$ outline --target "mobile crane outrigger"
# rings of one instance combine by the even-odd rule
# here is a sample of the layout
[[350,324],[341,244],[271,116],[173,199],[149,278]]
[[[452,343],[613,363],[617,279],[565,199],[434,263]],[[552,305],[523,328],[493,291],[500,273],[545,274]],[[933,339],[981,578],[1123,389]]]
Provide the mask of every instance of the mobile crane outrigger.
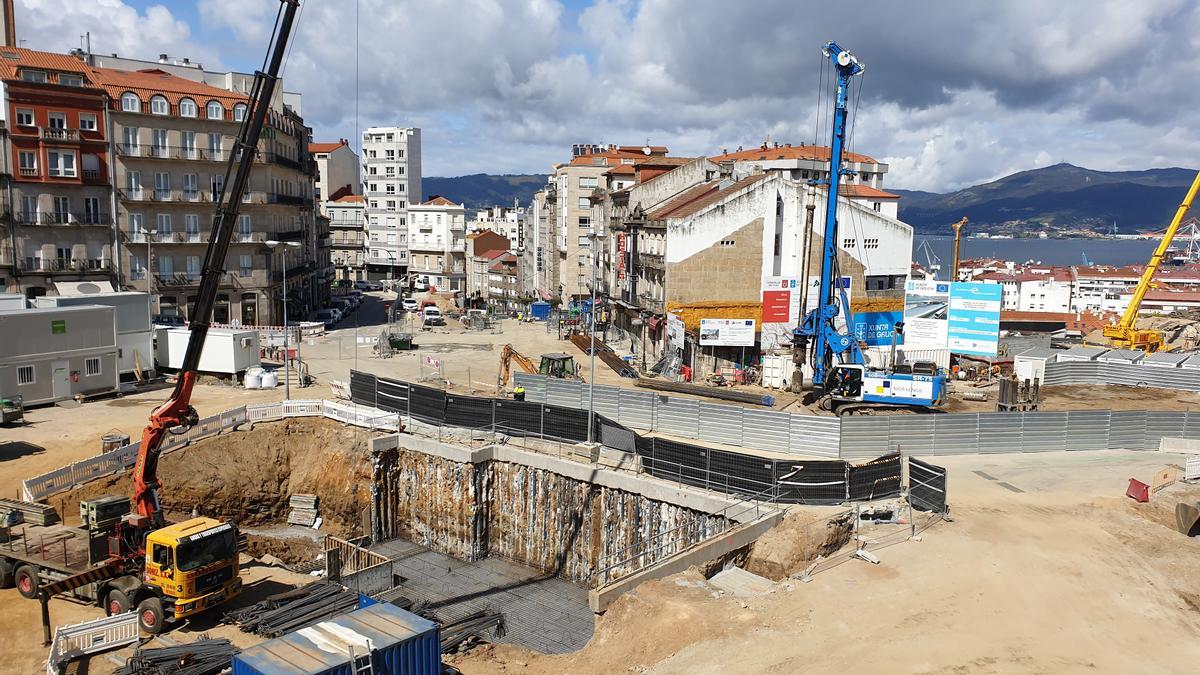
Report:
[[812,382],[823,403],[838,414],[867,413],[883,408],[922,410],[942,405],[945,389],[945,376],[932,367],[928,373],[903,373],[869,369],[858,342],[853,336],[839,332],[835,324],[837,316],[842,313],[848,330],[854,323],[848,299],[841,283],[833,283],[841,277],[838,268],[838,195],[841,178],[854,173],[842,167],[846,130],[847,101],[851,78],[863,72],[865,66],[852,54],[831,41],[824,45],[822,52],[832,63],[837,75],[830,154],[830,165],[822,249],[821,274],[816,309],[806,315],[793,334],[800,362],[808,362],[812,369]]
[[214,218],[196,300],[191,312],[190,337],[175,387],[169,399],[154,411],[142,435],[133,472],[132,513],[128,496],[109,496],[80,502],[82,528],[66,531],[61,550],[36,545],[47,533],[37,525],[27,525],[15,536],[25,541],[15,545],[11,539],[0,551],[0,586],[15,585],[23,597],[40,599],[48,636],[48,598],[68,592],[103,606],[109,615],[136,610],[141,628],[151,634],[162,632],[165,625],[222,603],[241,593],[242,585],[238,570],[238,531],[234,525],[203,516],[168,525],[159,502],[158,462],[164,435],[196,425],[199,417],[190,400],[228,249],[276,85],[300,0],[282,0],[265,70],[256,72],[247,110],[234,144]]

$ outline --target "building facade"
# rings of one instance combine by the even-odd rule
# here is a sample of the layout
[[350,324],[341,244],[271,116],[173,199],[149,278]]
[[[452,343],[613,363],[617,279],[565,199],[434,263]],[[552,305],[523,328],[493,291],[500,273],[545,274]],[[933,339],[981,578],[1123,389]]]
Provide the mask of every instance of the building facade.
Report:
[[9,178],[8,189],[0,193],[4,204],[3,237],[0,241],[0,289],[33,297],[55,293],[55,284],[61,281],[119,283],[119,259],[114,238],[107,128],[105,117],[105,93],[88,67],[76,57],[7,47],[0,49],[0,111],[4,124],[0,132],[4,166],[0,171]]
[[419,129],[399,127],[371,127],[362,134],[363,193],[366,200],[366,230],[368,239],[367,268],[368,278],[375,280],[391,279],[404,280],[407,287],[409,266],[408,206],[422,201],[421,166],[421,137]]
[[465,240],[466,280],[464,306],[475,307],[486,307],[489,287],[489,269],[492,261],[499,255],[510,250],[511,242],[500,234],[487,230],[477,230],[466,235]]
[[336,142],[315,142],[309,144],[308,150],[316,165],[316,173],[314,179],[314,197],[320,206],[321,214],[328,216],[325,207],[326,201],[335,201],[344,194],[360,195],[362,187],[359,178],[359,158],[350,147],[347,139],[340,139]]
[[436,196],[426,202],[409,206],[409,238],[410,260],[409,271],[417,288],[433,287],[439,291],[464,292],[466,284],[466,266],[465,247],[466,225],[465,206],[440,196]]
[[337,279],[357,281],[366,279],[365,256],[365,246],[366,238],[364,224],[365,199],[361,196],[350,194],[324,203],[323,207],[328,219],[331,233],[331,260]]

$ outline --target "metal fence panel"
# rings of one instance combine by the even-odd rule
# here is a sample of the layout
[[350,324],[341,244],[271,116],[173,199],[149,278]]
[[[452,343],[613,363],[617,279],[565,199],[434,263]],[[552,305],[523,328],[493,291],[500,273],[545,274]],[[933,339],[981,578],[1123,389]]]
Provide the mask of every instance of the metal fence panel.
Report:
[[582,395],[582,383],[574,381],[564,381],[550,378],[546,383],[546,403],[566,407],[579,409],[585,406]]
[[547,378],[531,374],[518,372],[513,374],[514,382],[522,386],[526,389],[526,401],[544,403],[546,399],[546,388]]
[[907,454],[933,454],[938,451],[934,446],[934,423],[933,416],[923,415],[901,415],[899,416],[886,416],[890,424],[890,444],[892,449],[898,449]]
[[699,415],[699,401],[663,396],[658,396],[656,403],[656,415],[655,430],[680,437],[694,439],[698,437]]
[[[617,420],[619,416],[619,402],[620,388],[609,385],[595,385],[593,395],[593,409],[596,414],[603,415],[613,420]],[[582,395],[585,408],[589,394],[588,388],[585,384]]]
[[979,452],[979,437],[978,414],[966,413],[962,414],[938,415],[931,416],[934,422],[933,445],[937,454],[963,454]]
[[1011,413],[979,413],[978,417],[979,431],[978,452],[983,453],[994,453],[1021,452],[1023,448],[1021,419],[1019,415]]
[[738,446],[743,445],[743,409],[736,406],[723,405],[700,402],[698,406],[699,421],[698,426],[698,436],[700,440]]
[[891,450],[890,427],[889,419],[885,417],[858,416],[841,419],[840,455],[844,459],[859,459],[876,457],[885,454]]
[[1183,435],[1184,438],[1193,438],[1200,439],[1200,414],[1189,412],[1185,413],[1185,425]]
[[616,419],[619,423],[625,426],[645,430],[652,430],[654,422],[655,395],[648,392],[631,391],[622,389],[619,393],[619,410]]
[[945,468],[938,466],[910,457],[908,462],[909,470],[909,502],[915,508],[940,513],[945,513],[946,509],[947,476]]
[[1182,438],[1186,424],[1186,413],[1181,411],[1147,411],[1144,449],[1158,449],[1162,438]]
[[781,413],[749,409],[743,409],[742,445],[749,448],[782,452],[788,452],[790,448],[790,415],[786,413]]
[[1108,447],[1109,430],[1111,422],[1109,410],[1098,411],[1072,411],[1067,413],[1067,431],[1065,445],[1068,451],[1104,449]]
[[1126,449],[1138,450],[1146,448],[1146,411],[1112,411],[1111,416],[1110,430],[1108,444],[1108,449]]
[[602,445],[636,455],[636,438],[634,432],[623,427],[608,423],[608,420],[601,420],[599,438]]
[[1066,412],[1031,412],[1021,414],[1022,436],[1022,451],[1030,452],[1064,451],[1066,447],[1067,424],[1068,416]]
[[791,414],[789,429],[789,447],[792,452],[806,454],[831,457],[839,457],[840,447],[840,419],[835,417],[824,417],[805,415]]

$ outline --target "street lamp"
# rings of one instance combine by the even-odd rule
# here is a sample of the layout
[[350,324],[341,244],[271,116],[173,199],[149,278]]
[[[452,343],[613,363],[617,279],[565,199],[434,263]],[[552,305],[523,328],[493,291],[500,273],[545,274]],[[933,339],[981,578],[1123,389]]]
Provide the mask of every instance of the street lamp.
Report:
[[284,255],[283,266],[283,288],[282,292],[283,300],[284,353],[285,371],[285,400],[290,400],[290,368],[289,337],[287,305],[288,301],[287,275],[287,263],[286,254],[288,248],[297,248],[301,245],[297,242],[282,242],[274,240],[267,240],[265,244],[273,250],[278,247],[283,246]]
[[598,248],[603,242],[604,236],[594,231],[588,235],[591,244],[592,272],[590,315],[590,354],[588,400],[588,443],[594,442],[594,433],[593,428],[594,412],[593,401],[595,374],[595,360],[596,344],[595,344],[597,268],[599,264]]
[[158,234],[158,230],[150,230],[146,232],[147,254],[146,268],[147,272],[147,292],[153,299],[154,291],[154,269],[152,255],[152,237]]

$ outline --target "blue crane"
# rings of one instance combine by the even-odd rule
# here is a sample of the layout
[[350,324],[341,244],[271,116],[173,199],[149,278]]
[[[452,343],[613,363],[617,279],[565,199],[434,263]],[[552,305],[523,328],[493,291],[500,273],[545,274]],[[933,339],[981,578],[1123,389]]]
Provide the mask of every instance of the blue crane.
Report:
[[[898,368],[893,363],[889,371],[869,369],[857,339],[838,330],[835,321],[839,314],[844,314],[846,328],[853,329],[854,320],[843,284],[834,282],[841,277],[838,268],[838,195],[841,178],[855,174],[842,166],[846,131],[847,102],[851,78],[863,72],[864,66],[853,54],[831,41],[825,44],[822,51],[831,62],[837,74],[832,131],[827,198],[823,236],[821,274],[816,309],[806,315],[794,333],[794,341],[803,359],[811,365],[813,386],[822,394],[821,405],[840,414],[867,413],[880,408],[906,408],[919,410],[942,405],[945,389],[945,375],[933,364],[914,364],[910,367]],[[895,326],[897,336],[902,334],[903,322]],[[808,352],[810,342],[814,348]]]

